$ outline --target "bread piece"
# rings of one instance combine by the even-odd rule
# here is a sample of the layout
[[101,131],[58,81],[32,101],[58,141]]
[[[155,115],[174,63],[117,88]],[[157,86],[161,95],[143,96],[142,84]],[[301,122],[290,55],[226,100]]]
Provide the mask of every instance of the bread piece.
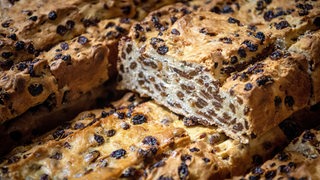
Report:
[[96,25],[100,20],[113,18],[116,17],[132,17],[135,13],[133,1],[129,0],[116,1],[110,0],[98,0],[90,1],[82,0],[62,1],[62,0],[49,2],[41,0],[20,0],[22,1],[15,2],[13,6],[7,9],[0,19],[1,24],[0,29],[1,36],[0,37],[1,46],[0,55],[1,53],[0,61],[4,68],[2,69],[7,69],[11,67],[13,63],[35,58],[41,50],[46,50],[52,46],[62,41],[71,39],[85,32],[85,28],[89,26]]
[[[319,130],[307,130],[298,138],[292,141],[286,149],[282,152],[277,155],[271,160],[266,161],[263,165],[252,169],[252,171],[243,178],[233,178],[236,179],[258,179],[262,178],[271,179],[294,178],[317,179],[318,173],[314,170],[319,168],[319,147],[320,137]],[[307,171],[302,171],[307,167],[311,168]]]
[[7,71],[1,71],[0,74],[1,79],[0,84],[1,89],[0,98],[0,123],[18,116],[25,112],[30,108],[42,103],[51,96],[54,102],[54,107],[58,107],[62,105],[76,100],[82,95],[101,85],[108,80],[110,76],[114,76],[114,72],[117,52],[117,44],[120,37],[128,32],[131,22],[129,19],[119,19],[105,20],[101,21],[97,27],[91,27],[87,29],[88,32],[70,40],[62,42],[53,47],[50,51],[45,52],[32,62],[20,62]]
[[320,81],[320,54],[319,50],[320,46],[320,31],[315,31],[317,32],[311,32],[307,33],[296,42],[298,43],[293,44],[289,49],[289,51],[293,51],[294,52],[303,54],[307,57],[309,64],[309,71],[308,71],[311,77],[313,86],[312,92],[312,96],[310,104],[314,104],[320,101],[320,85],[319,87]]
[[[311,83],[307,73],[308,65],[306,58],[302,55],[292,53],[288,54],[285,47],[278,47],[279,33],[283,35],[296,32],[296,30],[290,30],[280,29],[276,34],[274,29],[264,25],[252,29],[249,24],[242,23],[224,14],[213,14],[207,11],[197,12],[191,12],[190,7],[179,5],[165,7],[152,13],[143,21],[132,26],[130,34],[122,40],[119,53],[120,59],[118,66],[120,77],[120,88],[130,89],[146,96],[150,96],[173,111],[191,118],[204,124],[212,124],[216,125],[232,138],[239,139],[244,143],[248,143],[249,138],[262,134],[278,124],[294,112],[308,106],[311,89]],[[278,48],[282,49],[281,56],[275,56],[271,52]],[[297,31],[302,29],[306,26],[298,26]],[[295,84],[301,84],[298,88]],[[308,16],[305,17],[309,22]]]
[[[263,160],[273,155],[275,151],[285,145],[287,141],[287,137],[280,128],[275,128],[264,136],[255,139],[245,146],[238,141],[229,138],[215,129],[197,125],[190,127],[185,126],[189,120],[181,121],[178,116],[151,101],[146,101],[128,93],[122,100],[113,104],[110,108],[94,110],[81,113],[78,117],[61,127],[45,135],[34,140],[31,145],[22,146],[15,149],[5,157],[4,161],[0,166],[3,170],[0,175],[3,179],[36,178],[43,176],[54,178],[68,178],[97,179],[140,178],[146,179],[170,176],[175,179],[181,178],[200,179],[211,177],[223,178],[242,173]],[[244,159],[249,163],[243,164]],[[283,128],[289,131],[293,129]]]

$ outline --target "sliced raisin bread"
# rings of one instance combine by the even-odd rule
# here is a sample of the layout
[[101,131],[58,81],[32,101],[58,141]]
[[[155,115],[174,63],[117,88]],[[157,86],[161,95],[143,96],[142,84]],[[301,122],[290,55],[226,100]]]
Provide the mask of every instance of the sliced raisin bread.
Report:
[[[238,141],[229,138],[215,128],[195,125],[190,118],[182,120],[175,114],[151,101],[147,101],[129,93],[117,102],[111,104],[108,108],[89,111],[80,114],[73,120],[45,135],[36,139],[29,145],[17,147],[4,158],[0,168],[0,178],[7,179],[32,178],[37,179],[42,177],[51,178],[113,179],[124,178],[134,178],[151,179],[168,177],[175,179],[193,179],[215,177],[220,179],[243,173],[247,170],[273,155],[277,150],[287,144],[288,138],[285,134],[292,134],[296,129],[291,125],[281,129],[277,127],[266,134],[253,140],[245,146]],[[248,162],[243,165],[243,161]]]
[[65,103],[69,103],[76,100],[82,95],[101,85],[112,76],[114,76],[114,72],[117,52],[117,45],[119,38],[127,32],[131,23],[130,19],[122,18],[117,19],[105,20],[101,21],[97,26],[88,28],[86,33],[67,41],[64,41],[54,46],[50,51],[42,53],[37,58],[32,61],[23,61],[16,64],[8,70],[0,72],[0,123],[1,123],[18,116],[25,112],[30,108],[43,103],[51,96],[55,102],[54,106],[58,107]]
[[[319,2],[310,1],[313,6],[308,15],[303,16],[300,24],[295,22],[292,14],[282,15],[293,25],[277,27],[274,22],[262,21],[261,25],[253,26],[248,22],[241,22],[236,18],[241,16],[235,12],[242,9],[234,9],[228,13],[218,13],[205,10],[195,10],[191,7],[180,4],[163,8],[150,14],[141,22],[133,25],[128,36],[122,39],[119,53],[120,59],[118,66],[120,75],[119,79],[120,83],[119,87],[136,91],[145,96],[149,96],[178,114],[182,114],[204,124],[212,124],[216,125],[232,138],[239,139],[244,143],[249,142],[248,138],[261,135],[278,124],[293,113],[310,105],[311,86],[318,88],[318,84],[312,84],[308,72],[308,61],[306,56],[300,53],[287,53],[287,49],[294,41],[284,42],[283,37],[297,37],[308,29],[313,30],[318,28],[317,19]],[[241,7],[252,6],[253,1],[243,2]],[[297,8],[297,3],[291,3],[290,7]]]

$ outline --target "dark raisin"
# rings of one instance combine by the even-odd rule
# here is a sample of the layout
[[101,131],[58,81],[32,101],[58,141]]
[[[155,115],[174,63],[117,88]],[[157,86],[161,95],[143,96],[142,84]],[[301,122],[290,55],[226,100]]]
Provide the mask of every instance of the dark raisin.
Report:
[[52,135],[54,139],[58,139],[64,136],[64,132],[66,132],[62,129],[58,128],[53,134],[54,135]]
[[68,43],[64,42],[63,41],[60,45],[61,49],[64,50],[68,50],[69,48],[69,47]]
[[216,6],[214,6],[214,7],[210,9],[210,11],[215,13],[220,14],[221,12],[220,8]]
[[66,29],[69,30],[73,29],[75,25],[75,22],[71,20],[68,20],[66,23]]
[[28,18],[30,19],[28,20],[37,21],[38,17],[36,16],[32,16]]
[[94,133],[94,137],[95,141],[99,144],[97,145],[102,145],[105,141],[103,137],[103,136],[95,134]]
[[209,163],[210,161],[210,159],[205,157],[201,159],[206,163]]
[[259,155],[257,154],[252,156],[252,161],[255,166],[261,165],[263,162],[263,158]]
[[112,129],[110,131],[109,129],[106,133],[107,137],[111,137],[115,135],[116,131],[117,130]]
[[289,159],[289,155],[288,154],[284,152],[280,152],[277,156],[277,158],[281,161],[287,161]]
[[241,47],[238,49],[238,53],[241,58],[245,58],[247,55],[245,49],[242,47]]
[[226,44],[232,44],[232,40],[231,39],[227,37],[222,37],[224,38],[220,38],[219,40]]
[[153,166],[152,164],[151,169],[162,167],[166,164],[165,161],[161,160],[162,161],[156,162]]
[[9,60],[0,61],[0,68],[2,68],[4,70],[8,70],[12,67],[14,63],[13,60],[7,59]]
[[77,42],[82,45],[86,44],[88,41],[88,39],[84,36],[79,36]]
[[278,22],[280,23],[275,23],[275,26],[277,30],[280,30],[291,26],[290,25],[286,20],[283,21]]
[[250,175],[249,178],[249,180],[260,180],[261,179],[259,175],[258,176],[254,176]]
[[303,136],[303,140],[304,142],[313,140],[314,138],[315,140],[315,135],[309,130],[308,130],[303,134],[302,138]]
[[12,52],[3,52],[1,55],[2,57],[6,59],[10,58],[13,54]]
[[320,17],[316,17],[313,21],[313,24],[318,27],[320,27]]
[[274,104],[277,108],[278,107],[281,105],[282,101],[281,97],[277,96],[275,96],[274,100]]
[[283,53],[281,51],[277,50],[273,52],[270,54],[270,59],[275,60],[279,60],[283,55]]
[[173,178],[168,176],[161,175],[157,180],[173,180]]
[[121,8],[123,13],[126,15],[129,15],[131,11],[131,6],[125,6]]
[[291,96],[286,96],[284,100],[285,104],[290,107],[292,107],[293,106],[295,102],[293,97]]
[[39,95],[43,92],[43,88],[42,84],[31,84],[28,88],[29,93],[33,96],[37,96]]
[[135,177],[137,174],[137,169],[132,167],[128,167],[130,168],[125,169],[121,175],[120,179],[121,178],[126,178]]
[[57,152],[51,156],[50,157],[51,159],[60,160],[62,159],[62,154],[59,152]]
[[123,34],[127,32],[128,31],[120,26],[116,26],[116,28],[115,28],[119,33]]
[[276,175],[276,171],[274,170],[272,171],[267,171],[265,174],[265,178],[270,179],[274,178]]
[[271,21],[275,16],[273,12],[273,11],[270,10],[270,11],[265,12],[264,15],[264,19],[267,21]]
[[178,168],[178,173],[180,180],[184,180],[187,179],[187,178],[189,174],[188,167],[183,161],[180,166]]
[[142,124],[147,122],[147,118],[143,115],[139,114],[137,115],[135,115],[132,119],[132,123],[135,125]]
[[171,34],[178,35],[180,35],[180,33],[177,29],[173,28],[175,29],[172,29]]
[[10,25],[10,21],[6,21],[2,23],[1,22],[1,26],[4,28],[8,28]]
[[244,90],[249,91],[253,88],[253,85],[250,83],[246,83],[245,86]]
[[55,20],[57,17],[57,13],[54,11],[50,11],[48,14],[48,19],[53,20]]
[[117,150],[112,152],[110,156],[116,159],[120,159],[122,157],[126,155],[126,151],[123,149],[119,149]]
[[170,17],[170,20],[173,25],[175,22],[176,22],[178,18],[176,17]]
[[8,173],[9,171],[8,167],[1,167],[1,172],[4,174]]
[[152,146],[158,145],[158,142],[156,138],[151,136],[148,136],[144,138],[142,142],[144,144]]
[[253,168],[251,172],[256,175],[260,175],[264,173],[264,170],[260,167],[257,167]]
[[194,147],[190,149],[189,148],[190,152],[199,152],[201,150],[198,148]]
[[157,52],[161,55],[165,55],[169,50],[169,48],[167,46],[164,45],[160,46],[157,50]]
[[268,84],[275,82],[274,81],[271,76],[262,76],[258,78],[257,77],[256,82],[258,86],[262,86]]
[[59,54],[57,54],[54,56],[54,60],[58,60],[58,59],[62,58],[62,54],[60,52]]
[[222,8],[221,12],[226,14],[227,13],[232,13],[235,11],[230,7],[232,6],[226,5]]
[[258,50],[258,45],[254,44],[250,41],[249,40],[245,40],[242,44],[245,44],[249,50],[249,51],[254,52]]
[[49,175],[47,174],[43,174],[40,176],[40,180],[49,180]]
[[181,160],[184,162],[188,160],[191,161],[192,160],[192,156],[187,154],[185,154],[181,156]]
[[228,23],[237,24],[238,24],[239,26],[240,22],[239,20],[232,17],[229,17],[228,19]]
[[278,167],[279,171],[279,172],[284,173],[289,173],[291,168],[290,167],[285,165],[282,165]]
[[13,33],[13,34],[8,35],[8,39],[9,38],[15,41],[17,40],[17,38],[16,34]]
[[22,41],[17,41],[15,44],[15,49],[18,51],[24,49],[25,45],[26,44]]
[[56,29],[56,32],[60,35],[62,36],[66,34],[68,29],[64,26],[62,25],[58,25]]
[[105,27],[105,29],[107,29],[115,26],[115,23],[113,22],[109,22]]
[[27,46],[27,50],[29,54],[34,54],[35,53],[35,49],[33,45],[34,44],[30,44]]
[[70,62],[71,61],[71,57],[68,53],[68,55],[63,55],[62,58],[63,61]]
[[239,61],[238,60],[237,56],[232,56],[230,61],[232,65],[233,64],[235,64]]
[[120,125],[122,129],[123,128],[125,130],[129,129],[130,127],[130,125],[128,123],[124,122],[123,121]]
[[74,129],[78,130],[76,129],[82,129],[86,126],[82,123],[77,123],[74,125]]
[[265,40],[265,36],[263,32],[257,32],[255,36],[255,38],[260,39],[260,42],[262,45]]

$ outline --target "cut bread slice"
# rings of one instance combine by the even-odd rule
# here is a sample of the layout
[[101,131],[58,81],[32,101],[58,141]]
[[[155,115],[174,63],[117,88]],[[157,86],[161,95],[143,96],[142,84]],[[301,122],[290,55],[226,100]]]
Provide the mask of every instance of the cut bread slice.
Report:
[[[240,139],[242,143],[248,143],[251,137],[259,136],[278,124],[294,112],[309,106],[312,82],[308,74],[308,58],[301,54],[287,53],[287,49],[295,40],[286,42],[286,37],[297,37],[308,29],[312,30],[317,28],[318,2],[310,1],[315,8],[307,15],[303,16],[300,24],[290,17],[297,14],[286,14],[271,22],[263,21],[253,28],[249,22],[240,22],[235,8],[231,13],[217,13],[204,10],[194,11],[190,7],[180,4],[166,7],[152,13],[140,23],[134,24],[128,36],[122,39],[119,53],[120,61],[118,65],[119,73],[120,88],[132,90],[153,98],[159,103],[164,105],[176,113],[181,114],[204,124],[216,125],[229,136],[235,139]],[[287,18],[291,25],[278,27],[274,24],[282,18]],[[242,3],[240,7],[252,6],[253,2]],[[297,8],[297,1],[289,7]]]

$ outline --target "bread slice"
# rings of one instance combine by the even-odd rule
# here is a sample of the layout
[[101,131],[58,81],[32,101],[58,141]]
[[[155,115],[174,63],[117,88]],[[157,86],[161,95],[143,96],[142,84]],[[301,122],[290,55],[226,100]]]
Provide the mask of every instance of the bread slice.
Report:
[[101,85],[115,74],[115,64],[117,57],[117,44],[120,37],[129,31],[131,20],[118,18],[117,19],[105,20],[101,21],[97,26],[88,28],[86,33],[67,41],[62,42],[53,47],[50,51],[42,53],[40,56],[32,61],[25,61],[17,63],[9,70],[0,72],[0,85],[1,89],[0,94],[0,124],[8,120],[18,116],[25,112],[30,108],[43,103],[49,98],[52,103],[52,107],[58,107],[65,103],[69,103],[76,100],[82,95]]
[[261,166],[252,169],[252,171],[243,178],[233,178],[236,179],[258,179],[262,178],[271,179],[285,179],[289,178],[298,179],[319,179],[319,173],[317,173],[316,169],[319,169],[319,143],[320,141],[319,130],[307,130],[298,138],[292,141],[288,147],[284,149],[284,151],[275,156],[272,160],[267,161]]
[[151,101],[148,101],[130,93],[117,102],[111,104],[108,108],[89,111],[79,114],[75,119],[35,140],[29,145],[17,147],[5,157],[0,167],[0,177],[4,179],[35,178],[46,177],[54,179],[70,178],[93,179],[107,179],[130,178],[154,179],[168,177],[175,179],[183,178],[198,179],[213,177],[220,179],[234,175],[239,175],[249,169],[274,155],[276,151],[286,145],[288,141],[287,135],[297,131],[292,120],[281,128],[276,127],[264,135],[253,140],[249,144],[245,145],[236,140],[229,138],[215,128],[198,125],[189,126],[188,119],[183,120],[177,115]]
[[[239,139],[244,143],[249,143],[248,139],[262,134],[278,124],[294,112],[309,105],[312,85],[307,71],[308,67],[307,59],[304,55],[286,52],[288,47],[295,42],[291,37],[297,37],[307,29],[313,30],[317,28],[318,2],[308,1],[314,7],[308,15],[301,16],[295,13],[287,14],[269,21],[264,20],[257,24],[238,20],[239,14],[235,13],[238,9],[233,9],[231,13],[219,13],[202,10],[192,12],[192,8],[182,5],[169,6],[152,13],[141,22],[133,25],[128,36],[122,39],[119,53],[120,59],[118,66],[120,77],[120,88],[129,89],[146,96],[150,96],[176,113],[181,114],[205,124],[212,124],[216,125],[232,138]],[[248,1],[241,5],[238,11],[247,6],[252,7],[254,1]],[[290,7],[298,11],[298,2],[292,2]],[[279,21],[287,18],[290,25]],[[296,22],[293,17],[297,17],[300,21]],[[263,16],[258,14],[254,14],[252,16]],[[286,36],[291,40],[286,42]],[[274,5],[280,6],[279,2]]]
[[[33,59],[39,54],[39,51],[48,49],[52,46],[62,41],[69,40],[85,32],[86,27],[96,25],[100,20],[118,17],[134,17],[135,11],[133,1],[129,0],[114,1],[110,0],[99,0],[89,1],[77,0],[65,1],[61,0],[53,2],[49,2],[41,0],[22,0],[18,1],[11,1],[13,5],[3,9],[4,12],[0,19],[1,24],[0,29],[1,34],[0,39],[1,44],[0,55],[1,53],[0,62],[6,69],[11,67],[12,63]],[[8,67],[6,67],[4,63],[6,63]]]

